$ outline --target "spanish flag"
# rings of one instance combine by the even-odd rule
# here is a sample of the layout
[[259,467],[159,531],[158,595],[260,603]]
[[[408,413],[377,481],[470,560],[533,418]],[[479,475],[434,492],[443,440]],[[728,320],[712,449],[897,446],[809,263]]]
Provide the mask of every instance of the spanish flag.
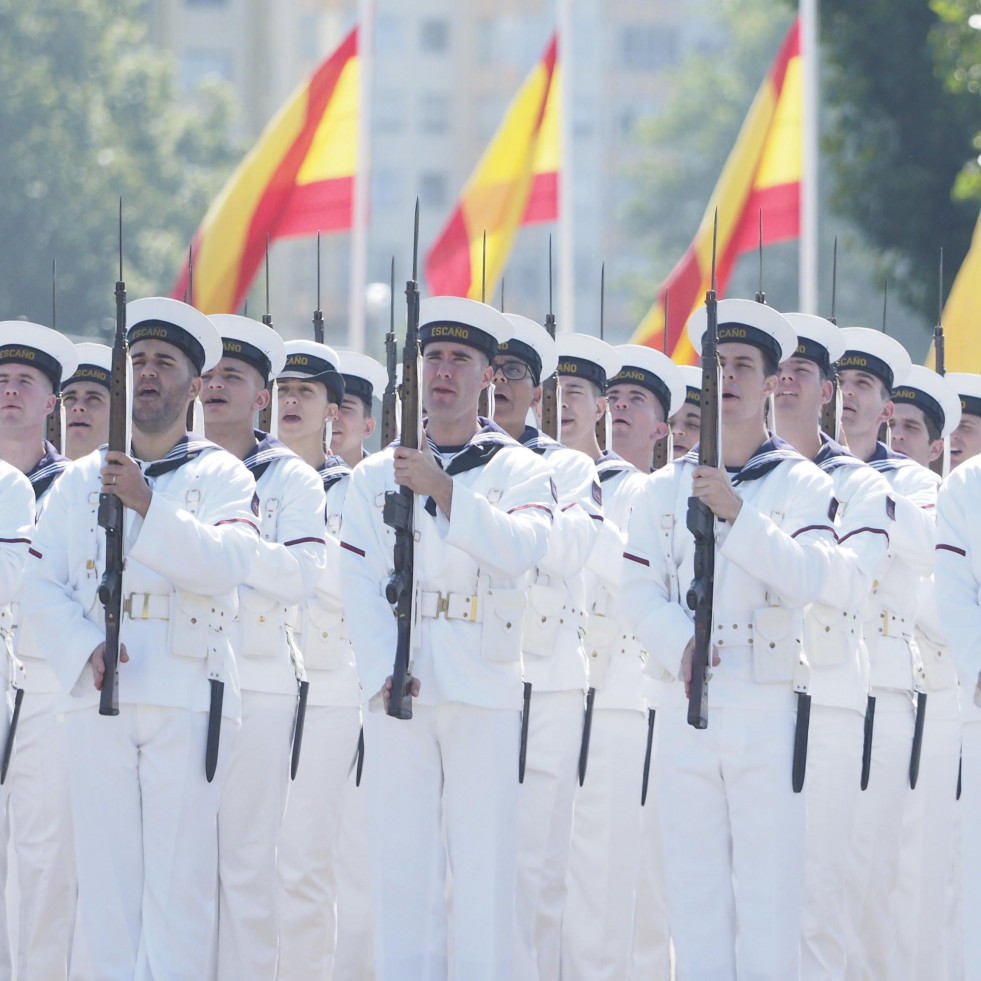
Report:
[[[299,87],[272,120],[210,207],[193,238],[193,302],[204,313],[231,312],[239,307],[264,256],[267,234],[269,240],[351,229],[353,188],[357,165],[360,85],[356,27],[308,80]],[[186,297],[188,270],[186,261],[171,294],[176,298]]]
[[[655,302],[634,334],[631,342],[667,349],[678,364],[695,364],[698,358],[687,338],[685,326],[692,311],[702,304],[710,284],[714,214],[718,208],[717,291],[722,295],[738,256],[759,245],[760,217],[762,213],[762,239],[764,246],[800,236],[800,196],[802,169],[803,106],[799,19],[795,19],[779,50],[777,57],[756,95],[715,188],[692,243],[661,286]],[[666,346],[664,338],[664,292],[670,296]]]
[[[968,252],[953,283],[941,317],[944,331],[944,371],[971,373],[981,373],[981,345],[978,341],[978,328],[981,323],[981,216],[980,214]],[[925,363],[931,368],[935,367],[935,353],[932,344]]]
[[487,233],[486,268],[486,290],[489,295],[506,265],[519,225],[557,220],[558,212],[559,147],[559,68],[557,58],[558,38],[554,34],[542,59],[530,73],[508,110],[504,119],[463,190],[460,201],[425,260],[425,275],[430,294],[481,298],[483,263],[483,234]]

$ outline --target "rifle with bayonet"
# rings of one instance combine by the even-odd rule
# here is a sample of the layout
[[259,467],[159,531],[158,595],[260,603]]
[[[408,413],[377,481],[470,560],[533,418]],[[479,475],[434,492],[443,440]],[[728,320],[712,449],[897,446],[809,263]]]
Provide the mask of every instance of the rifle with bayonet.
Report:
[[[490,393],[493,379],[491,383],[480,391],[478,399],[478,416],[485,418],[489,418],[492,414],[490,398]],[[485,227],[483,234],[482,259],[481,303],[486,303],[486,273],[487,251],[487,232]]]
[[382,448],[391,444],[398,436],[397,401],[397,344],[395,332],[395,259],[393,255],[391,262],[390,281],[390,325],[385,341],[387,380],[382,400],[381,435],[381,444]]
[[[411,631],[414,584],[414,523],[415,495],[409,487],[403,485],[396,491],[386,492],[383,509],[383,521],[395,531],[393,563],[394,571],[385,588],[385,594],[395,613],[397,624],[397,642],[392,677],[392,687],[387,714],[398,719],[412,719]],[[419,203],[417,199],[415,212],[412,277],[406,284],[407,314],[406,338],[403,350],[403,372],[401,411],[400,444],[408,448],[418,449],[420,440],[419,397],[419,291],[417,277],[419,226]]]
[[[608,406],[594,426],[596,441],[601,451],[612,450],[612,446],[607,446],[607,420],[609,416]],[[601,266],[599,335],[599,338],[605,342],[605,261]],[[605,399],[606,391],[600,393]]]
[[[838,392],[838,384],[837,371],[834,365],[830,365],[830,379],[832,386],[832,398],[822,406],[820,421],[821,430],[835,440],[838,440],[838,416],[837,412]],[[835,312],[836,306],[837,237],[836,235],[834,242],[832,284],[831,313],[828,319],[833,324],[837,325]]]
[[[941,246],[940,253],[938,302],[938,312],[937,323],[934,328],[933,340],[935,368],[936,373],[941,376],[945,376],[945,351],[944,330],[942,324],[943,300],[943,250]],[[931,469],[941,477],[945,477],[949,470],[949,438],[944,438],[944,450],[941,456],[930,463]]]
[[[265,245],[265,312],[261,319],[262,323],[273,329],[273,320],[270,314],[269,289],[269,237],[267,233]],[[272,432],[272,403],[271,398],[266,407],[260,410],[258,424],[260,430],[266,433]],[[318,255],[318,272],[319,270],[319,253]],[[318,307],[319,305],[319,289],[318,291]]]
[[[62,396],[59,389],[56,393],[56,402],[53,410],[46,419],[46,438],[60,453],[64,453],[63,408]],[[52,319],[51,328],[57,331],[56,283],[57,275],[56,258],[52,265]]]
[[[695,539],[694,576],[686,597],[689,608],[694,612],[694,641],[687,716],[688,723],[698,729],[706,729],[708,724],[708,683],[711,663],[715,556],[715,516],[707,504],[695,497],[689,497],[686,524]],[[718,429],[720,406],[718,381],[718,320],[716,282],[716,255],[718,216],[716,211],[713,235],[713,245],[710,289],[706,293],[706,329],[702,339],[701,361],[702,383],[699,449],[699,466],[719,467]]]
[[[320,232],[318,232],[317,239],[316,287],[317,305],[313,315],[313,329],[315,343],[325,344],[324,316],[321,307],[321,276],[320,253]],[[267,313],[268,311],[268,294],[267,296]]]
[[[669,437],[666,435],[654,444],[652,458],[652,472],[659,470],[668,463],[668,445]],[[663,352],[667,357],[668,353],[669,294],[665,288],[663,304]],[[666,417],[665,421],[670,429],[670,419]]]
[[[541,428],[544,433],[552,438],[560,441],[558,407],[558,379],[554,372],[549,378],[542,381],[541,422]],[[553,310],[553,281],[552,242],[550,235],[549,240],[548,278],[549,282],[549,306],[544,325],[550,337],[555,341],[556,329],[556,322]]]
[[[118,716],[118,666],[122,601],[124,507],[119,497],[110,491],[99,494],[98,523],[106,531],[105,568],[98,592],[105,611],[104,673],[100,695],[100,715]],[[123,280],[122,203],[120,198],[119,215],[119,278],[115,285],[116,325],[111,361],[108,451],[127,452],[128,411],[127,396],[127,368],[128,356],[126,310],[126,288]]]

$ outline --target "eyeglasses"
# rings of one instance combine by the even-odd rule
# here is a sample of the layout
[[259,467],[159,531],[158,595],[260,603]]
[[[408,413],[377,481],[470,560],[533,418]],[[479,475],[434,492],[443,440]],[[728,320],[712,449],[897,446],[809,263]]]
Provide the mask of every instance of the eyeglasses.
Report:
[[499,373],[508,381],[518,381],[530,376],[531,372],[529,366],[523,362],[519,361],[509,361],[505,362],[494,362],[491,366],[495,375]]

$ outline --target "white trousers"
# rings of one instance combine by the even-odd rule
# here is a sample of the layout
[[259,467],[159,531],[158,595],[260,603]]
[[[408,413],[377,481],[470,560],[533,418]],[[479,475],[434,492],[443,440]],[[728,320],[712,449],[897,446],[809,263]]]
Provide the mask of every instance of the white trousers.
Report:
[[367,795],[363,780],[360,787],[356,786],[353,771],[346,783],[341,808],[340,828],[336,857],[337,889],[337,940],[334,955],[334,977],[339,981],[350,978],[359,981],[374,981],[370,883],[370,843],[367,824]]
[[[279,881],[283,907],[278,981],[329,981],[334,975],[335,918],[337,849],[342,799],[356,749],[360,723],[359,708],[308,706],[299,769],[290,789],[279,849]],[[336,973],[337,981],[361,976]],[[362,874],[367,876],[367,854]]]
[[[566,898],[566,878],[572,831],[574,801],[578,785],[578,762],[582,738],[584,703],[582,691],[539,692],[533,689],[530,704],[525,776],[519,791],[520,819],[514,965],[513,981],[559,981],[561,962],[561,926]],[[587,782],[594,774],[594,761],[587,766]]]
[[638,855],[641,821],[641,793],[647,731],[646,713],[631,710],[601,709],[594,711],[586,781],[576,793],[572,836],[567,875],[567,895],[562,927],[562,981],[626,981],[631,952],[634,907],[639,865]]
[[962,758],[961,835],[962,863],[960,868],[961,910],[963,928],[960,932],[963,942],[961,955],[963,963],[961,977],[966,981],[981,977],[981,931],[977,926],[978,913],[981,909],[981,720],[964,723],[962,730]]
[[296,696],[246,691],[242,692],[242,723],[230,749],[218,811],[218,846],[219,892],[217,978],[221,981],[275,981],[279,940],[277,849],[288,789],[291,747],[297,701]]
[[798,977],[804,861],[805,806],[803,794],[793,794],[791,783],[794,713],[713,707],[708,728],[700,732],[687,724],[684,714],[662,718],[656,774],[664,840],[668,911],[679,981],[787,981]]
[[846,958],[846,893],[849,849],[860,791],[864,722],[863,715],[857,711],[814,704],[811,709],[807,763],[804,790],[807,818],[801,960],[801,981],[840,981],[844,977]]
[[946,943],[951,884],[950,873],[955,828],[956,788],[961,736],[961,727],[958,692],[956,688],[928,693],[920,766],[917,785],[910,795],[910,805],[903,817],[902,840],[898,880],[892,898],[895,903],[898,928],[896,932],[889,975],[890,981],[918,981],[925,978],[947,979],[952,954]]
[[903,815],[910,804],[909,768],[914,720],[912,697],[906,693],[877,691],[869,783],[866,791],[859,794],[854,831],[850,845],[847,908],[848,940],[846,975],[847,981],[878,981],[889,978],[890,958],[896,935],[895,909],[891,901],[897,884]]
[[[517,769],[520,724],[518,711],[488,709],[452,702],[430,707],[416,703],[413,720],[396,720],[380,712],[367,712],[364,723],[371,864],[375,968],[378,981],[497,981],[512,981],[511,956],[513,941],[517,835]],[[447,860],[451,876],[452,940],[448,938],[447,893]],[[449,971],[448,944],[452,949],[452,967]]]
[[9,817],[10,834],[16,855],[19,901],[19,929],[16,943],[17,981],[60,981],[68,977],[77,899],[77,887],[69,767],[69,747],[64,724],[55,714],[56,694],[25,692],[15,738],[14,749],[4,788]]
[[631,960],[628,975],[629,981],[671,981],[671,960],[664,864],[664,848],[657,789],[656,770],[660,764],[659,731],[661,727],[661,713],[669,709],[658,708],[655,724],[647,801],[641,812],[641,827],[638,854],[638,879],[635,906]]
[[96,708],[71,712],[66,716],[78,861],[80,924],[95,976],[101,981],[185,981],[210,977],[214,952],[217,903],[217,814],[225,763],[235,727],[223,719],[218,772],[210,785],[205,778],[206,713],[144,705],[123,705],[117,718],[100,717]]

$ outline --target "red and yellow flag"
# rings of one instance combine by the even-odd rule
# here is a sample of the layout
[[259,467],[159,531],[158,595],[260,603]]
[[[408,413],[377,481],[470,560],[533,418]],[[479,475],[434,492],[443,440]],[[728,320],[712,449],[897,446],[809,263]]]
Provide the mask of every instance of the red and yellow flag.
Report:
[[[265,129],[256,144],[235,171],[209,209],[193,237],[193,302],[204,313],[231,312],[239,307],[264,256],[266,240],[350,229],[352,221],[353,182],[357,168],[360,80],[356,27],[310,78],[298,88]],[[177,299],[186,296],[188,270],[186,261],[171,294]]]
[[483,263],[483,234],[487,233],[486,268],[486,290],[489,295],[506,265],[519,225],[557,220],[558,212],[559,147],[559,67],[557,59],[557,35],[553,35],[544,55],[526,79],[460,196],[460,201],[425,260],[425,275],[430,294],[481,298]]
[[[722,296],[738,255],[758,246],[762,212],[762,242],[766,245],[800,236],[800,196],[802,169],[803,106],[799,19],[795,19],[783,42],[774,63],[756,95],[715,188],[692,243],[659,289],[656,301],[633,335],[632,342],[668,350],[676,363],[695,364],[698,359],[684,329],[691,312],[702,304],[710,284],[714,214],[718,208],[717,289]],[[664,339],[664,292],[669,291],[669,317],[666,346]]]

